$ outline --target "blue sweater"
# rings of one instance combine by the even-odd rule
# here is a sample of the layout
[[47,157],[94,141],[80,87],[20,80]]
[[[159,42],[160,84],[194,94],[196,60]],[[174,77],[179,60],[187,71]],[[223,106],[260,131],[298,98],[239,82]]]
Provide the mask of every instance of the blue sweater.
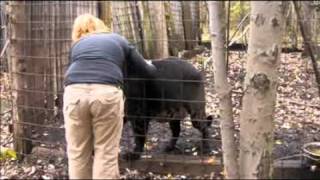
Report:
[[131,46],[127,40],[121,36],[115,33],[95,33],[82,38],[72,46],[70,53],[70,65],[66,71],[64,84],[65,86],[77,83],[87,83],[110,84],[120,86],[123,84],[123,69],[125,61],[130,61],[130,64],[134,64],[138,71],[148,74],[152,74],[156,69],[155,67],[147,63],[141,55],[136,50],[133,46]]

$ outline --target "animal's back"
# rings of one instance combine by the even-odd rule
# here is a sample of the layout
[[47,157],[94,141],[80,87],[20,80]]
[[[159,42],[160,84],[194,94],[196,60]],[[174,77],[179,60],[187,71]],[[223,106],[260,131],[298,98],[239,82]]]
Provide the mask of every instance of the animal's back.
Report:
[[152,63],[157,67],[158,71],[157,78],[155,81],[156,86],[161,88],[157,90],[162,92],[160,93],[162,98],[174,99],[189,100],[200,100],[204,101],[204,86],[203,77],[200,71],[199,71],[190,63],[185,60],[182,60],[178,58],[165,58],[167,59],[153,61]]
[[195,80],[202,81],[202,74],[190,63],[186,61],[188,60],[183,60],[179,58],[171,57],[160,60],[155,60],[151,62],[157,67],[158,71],[158,78],[164,78],[172,80]]

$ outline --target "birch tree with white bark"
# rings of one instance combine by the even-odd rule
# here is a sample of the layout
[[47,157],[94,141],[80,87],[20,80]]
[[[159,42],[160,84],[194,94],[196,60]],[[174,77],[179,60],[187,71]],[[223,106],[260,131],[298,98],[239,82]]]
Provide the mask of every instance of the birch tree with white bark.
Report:
[[225,49],[226,39],[225,41],[226,27],[225,19],[224,2],[222,1],[212,1],[208,3],[209,7],[209,19],[211,39],[212,51],[212,57],[215,61],[214,62],[214,67],[215,89],[218,95],[220,104],[219,105],[220,110],[221,126],[222,145],[224,168],[226,173],[225,176],[226,179],[239,179],[238,165],[237,156],[237,150],[235,142],[235,130],[234,126],[232,108],[231,93],[232,87],[228,84],[227,77],[226,60]]
[[243,105],[240,117],[240,178],[249,179],[262,179],[271,178],[272,174],[272,154],[273,144],[274,114],[276,99],[276,91],[278,75],[277,70],[280,61],[281,47],[281,41],[283,25],[283,2],[279,1],[252,1],[251,4],[250,31],[248,51],[248,57],[246,67],[247,74],[245,78],[244,87]]

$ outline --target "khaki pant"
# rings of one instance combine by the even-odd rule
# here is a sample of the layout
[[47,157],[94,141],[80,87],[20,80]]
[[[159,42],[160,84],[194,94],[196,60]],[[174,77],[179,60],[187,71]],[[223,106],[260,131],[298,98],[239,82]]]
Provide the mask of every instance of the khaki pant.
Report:
[[[117,179],[119,178],[118,156],[122,129],[123,125],[124,103],[122,90],[116,87],[110,85],[96,84],[74,84],[66,87],[64,94],[64,105],[63,109],[66,134],[69,174],[69,179],[110,179],[108,178]],[[94,151],[94,157],[92,154]]]

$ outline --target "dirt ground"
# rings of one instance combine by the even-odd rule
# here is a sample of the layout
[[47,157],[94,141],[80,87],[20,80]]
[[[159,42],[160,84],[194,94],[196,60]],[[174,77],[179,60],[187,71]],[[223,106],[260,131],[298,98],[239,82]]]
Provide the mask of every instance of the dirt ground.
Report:
[[[279,70],[279,82],[275,115],[275,134],[274,157],[275,159],[300,153],[303,143],[314,141],[320,141],[320,103],[314,75],[310,61],[306,58],[301,58],[301,53],[292,53],[288,54],[282,54]],[[65,155],[58,157],[53,154],[45,157],[35,151],[32,156],[27,156],[23,162],[19,163],[15,160],[1,160],[1,166],[0,179],[13,178],[19,178],[28,179],[33,178],[48,179],[57,178],[62,179],[67,178],[67,163]],[[209,57],[209,51],[202,54],[192,59],[193,64],[205,73],[206,81],[206,89],[207,113],[211,115],[215,118],[210,129],[212,146],[212,155],[221,156],[221,143],[220,138],[218,100],[213,87],[214,83],[212,73],[212,69],[208,68],[204,69],[202,61]],[[239,117],[242,93],[242,81],[245,75],[244,64],[245,66],[245,56],[238,52],[232,52],[229,59],[230,64],[229,69],[229,79],[234,88],[232,93],[234,112],[234,116],[237,127],[239,133]],[[0,143],[1,147],[5,147],[12,148],[12,135],[9,131],[9,124],[12,124],[10,104],[10,97],[7,78],[6,74],[2,73],[1,78],[1,139]],[[198,156],[202,153],[199,151],[200,133],[192,127],[190,120],[187,118],[183,123],[181,134],[177,146],[177,150],[172,153],[182,154],[181,153],[193,156]],[[153,121],[150,126],[147,142],[145,148],[148,154],[160,154],[171,135],[168,124]],[[64,154],[64,135],[62,119],[52,122],[48,122],[59,128],[51,129],[45,129],[34,135],[35,139],[43,141],[34,144],[51,149],[58,149]],[[158,174],[141,172],[131,169],[125,169],[121,173],[123,179],[136,178],[152,179],[173,178],[185,179],[194,178],[221,178],[221,174],[209,175],[205,175],[201,177],[192,177],[181,174],[176,175],[172,174]],[[128,122],[124,128],[121,144],[121,153],[125,152],[132,149],[134,145],[130,125]]]

